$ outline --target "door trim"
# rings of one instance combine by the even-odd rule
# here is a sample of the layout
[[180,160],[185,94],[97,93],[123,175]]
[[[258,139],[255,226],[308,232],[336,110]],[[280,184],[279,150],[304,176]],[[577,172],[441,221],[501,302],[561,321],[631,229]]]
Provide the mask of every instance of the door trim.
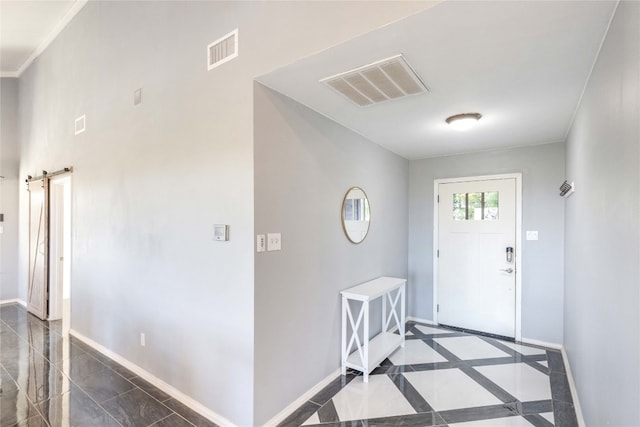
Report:
[[522,173],[513,173],[509,174],[503,174],[437,179],[434,180],[433,202],[434,216],[433,229],[433,257],[432,261],[433,269],[433,319],[435,324],[438,324],[438,312],[437,308],[438,300],[438,258],[437,254],[439,238],[438,197],[439,184],[475,181],[507,179],[515,179],[516,193],[515,207],[516,211],[516,229],[515,234],[516,240],[515,263],[516,272],[515,279],[515,340],[520,342],[522,338],[521,327],[522,291],[521,287],[522,280],[522,261],[524,252],[522,242]]

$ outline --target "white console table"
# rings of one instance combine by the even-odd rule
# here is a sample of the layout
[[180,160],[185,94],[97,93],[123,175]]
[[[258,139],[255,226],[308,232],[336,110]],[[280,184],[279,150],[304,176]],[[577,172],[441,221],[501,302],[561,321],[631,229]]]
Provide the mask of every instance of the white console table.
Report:
[[[368,374],[394,351],[399,347],[404,347],[405,337],[405,297],[406,279],[387,277],[381,277],[342,291],[342,322],[341,369],[342,375],[346,374],[346,368],[352,368],[363,372],[363,381],[368,382]],[[382,298],[382,328],[380,333],[369,340],[369,318],[370,302]],[[354,318],[351,308],[350,301],[362,301],[360,310]],[[389,332],[389,326],[393,318],[399,334]],[[363,331],[363,343],[360,339],[359,332],[361,324]],[[347,319],[351,328],[351,333],[348,337]],[[387,315],[387,301],[389,305],[389,311]],[[355,343],[356,349],[352,352]]]

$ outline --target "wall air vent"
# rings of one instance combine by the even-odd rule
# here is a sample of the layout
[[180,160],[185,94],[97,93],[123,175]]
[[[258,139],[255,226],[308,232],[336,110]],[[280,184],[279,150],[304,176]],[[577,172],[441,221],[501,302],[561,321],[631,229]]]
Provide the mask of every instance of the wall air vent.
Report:
[[425,92],[429,90],[402,55],[399,55],[322,79],[320,82],[328,86],[359,106],[366,106]]
[[238,29],[235,30],[208,45],[207,49],[208,65],[208,70],[211,70],[237,57],[238,55]]

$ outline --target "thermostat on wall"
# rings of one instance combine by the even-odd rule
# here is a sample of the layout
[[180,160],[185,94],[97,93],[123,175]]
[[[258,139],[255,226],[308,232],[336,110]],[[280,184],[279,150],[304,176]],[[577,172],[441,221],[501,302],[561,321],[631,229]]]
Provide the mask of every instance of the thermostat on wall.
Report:
[[214,240],[219,241],[228,241],[229,239],[229,225],[219,224],[214,224]]

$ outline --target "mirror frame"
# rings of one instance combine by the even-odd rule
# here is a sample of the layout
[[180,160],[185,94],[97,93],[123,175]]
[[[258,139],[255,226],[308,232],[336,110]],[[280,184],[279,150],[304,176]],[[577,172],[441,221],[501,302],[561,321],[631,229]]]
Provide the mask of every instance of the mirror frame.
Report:
[[371,210],[371,204],[367,194],[361,187],[357,186],[353,186],[348,189],[343,199],[341,211],[341,220],[343,231],[345,235],[349,242],[353,244],[360,244],[365,240],[368,235],[370,228],[371,223],[371,219],[368,220],[366,233],[363,238],[358,242],[352,240],[347,231],[345,223],[345,208],[347,197],[352,190],[358,190],[362,191],[369,206],[369,213]]

